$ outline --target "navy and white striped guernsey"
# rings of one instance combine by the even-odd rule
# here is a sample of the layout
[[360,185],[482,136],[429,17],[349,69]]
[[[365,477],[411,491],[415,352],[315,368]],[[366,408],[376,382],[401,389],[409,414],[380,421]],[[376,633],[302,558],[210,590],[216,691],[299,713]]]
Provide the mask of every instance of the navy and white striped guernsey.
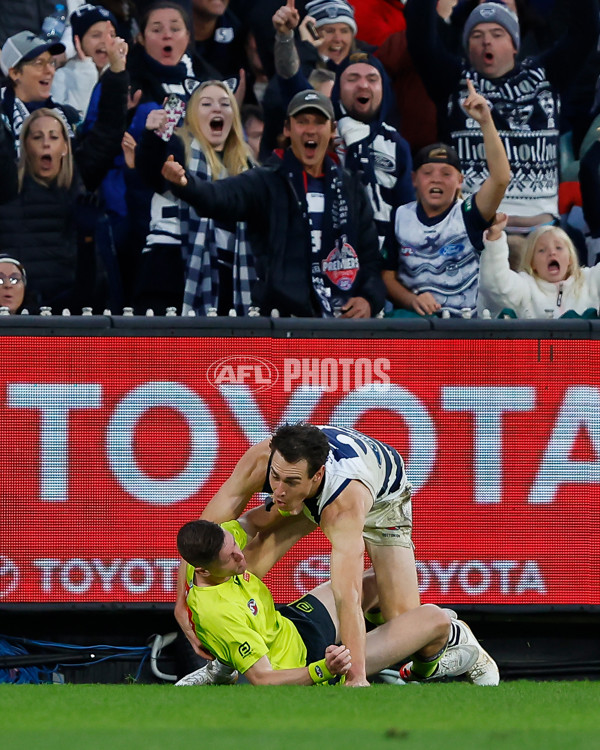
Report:
[[[318,426],[328,438],[330,452],[326,461],[324,478],[318,493],[315,497],[304,499],[305,513],[318,525],[323,510],[336,499],[352,480],[358,480],[367,487],[373,498],[372,512],[380,502],[384,501],[391,495],[409,488],[402,457],[393,447],[350,428],[327,426]],[[268,493],[272,491],[269,483],[270,459],[263,490]],[[272,507],[272,499],[267,498],[266,508]]]

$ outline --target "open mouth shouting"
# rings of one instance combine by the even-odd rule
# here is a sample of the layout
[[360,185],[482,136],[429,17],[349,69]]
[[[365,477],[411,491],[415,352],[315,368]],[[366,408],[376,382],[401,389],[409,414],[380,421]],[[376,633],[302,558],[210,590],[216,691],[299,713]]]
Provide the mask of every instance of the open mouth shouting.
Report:
[[353,98],[350,114],[361,120],[364,118],[369,118],[375,109],[372,96],[366,93],[361,93]]
[[209,123],[210,128],[212,133],[217,136],[221,136],[223,134],[224,126],[224,119],[221,115],[212,117]]
[[445,191],[441,188],[437,186],[432,186],[427,192],[429,199],[433,202],[437,202],[445,197]]
[[197,113],[198,117],[198,124],[205,138],[214,148],[221,149],[225,144],[233,126],[233,113],[232,104],[229,98],[231,94],[226,92],[220,85],[209,85],[204,88],[199,97]]
[[568,246],[560,236],[556,237],[553,229],[549,229],[537,239],[534,253],[531,262],[532,269],[542,280],[554,283],[562,282],[568,277],[571,269],[571,257]]
[[548,280],[561,280],[565,277],[565,273],[558,259],[552,257],[547,264],[547,272]]
[[304,141],[303,146],[307,158],[312,159],[314,158],[317,152],[318,146],[318,142],[313,139],[308,139]]
[[50,153],[45,153],[38,156],[35,172],[40,178],[52,179],[57,176],[57,175],[60,170],[60,158],[57,156]]
[[170,45],[164,45],[162,49],[162,53],[164,58],[171,58],[173,54],[173,47]]

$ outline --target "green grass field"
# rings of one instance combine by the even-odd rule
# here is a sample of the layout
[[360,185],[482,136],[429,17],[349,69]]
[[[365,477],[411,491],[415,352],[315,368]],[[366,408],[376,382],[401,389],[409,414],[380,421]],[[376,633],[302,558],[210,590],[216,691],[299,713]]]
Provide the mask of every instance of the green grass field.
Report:
[[175,688],[169,685],[0,685],[0,747],[4,750],[161,750],[192,748],[244,750],[355,750],[438,748],[442,750],[542,749],[591,750],[600,746],[600,682],[542,682],[514,681],[492,688],[480,688],[463,683],[402,686],[374,685],[369,689],[227,686]]

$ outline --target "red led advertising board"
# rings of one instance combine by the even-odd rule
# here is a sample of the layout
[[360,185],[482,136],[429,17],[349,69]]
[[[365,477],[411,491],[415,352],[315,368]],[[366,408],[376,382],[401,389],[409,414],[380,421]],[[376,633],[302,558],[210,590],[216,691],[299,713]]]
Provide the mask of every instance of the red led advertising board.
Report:
[[[280,423],[301,420],[356,428],[397,448],[404,457],[413,489],[414,537],[422,601],[476,605],[600,605],[600,389],[600,345],[597,341],[479,340],[373,340],[238,338],[101,338],[3,337],[0,406],[2,425],[2,464],[0,534],[0,603],[167,603],[173,601],[178,560],[174,537],[181,524],[196,517],[250,445],[268,436]],[[328,543],[318,530],[297,545],[266,578],[278,602],[291,600],[328,576]]]

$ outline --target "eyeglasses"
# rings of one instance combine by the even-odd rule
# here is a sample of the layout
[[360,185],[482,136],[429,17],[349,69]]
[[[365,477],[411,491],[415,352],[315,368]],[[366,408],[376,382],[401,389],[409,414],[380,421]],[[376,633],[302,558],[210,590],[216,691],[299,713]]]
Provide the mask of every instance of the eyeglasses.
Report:
[[36,68],[36,69],[40,70],[48,66],[55,69],[57,67],[56,60],[52,58],[48,59],[42,58],[37,58],[30,61],[25,62],[24,65],[29,65]]
[[0,286],[7,284],[11,286],[16,286],[23,283],[23,277],[21,274],[15,273],[8,276],[0,272]]

